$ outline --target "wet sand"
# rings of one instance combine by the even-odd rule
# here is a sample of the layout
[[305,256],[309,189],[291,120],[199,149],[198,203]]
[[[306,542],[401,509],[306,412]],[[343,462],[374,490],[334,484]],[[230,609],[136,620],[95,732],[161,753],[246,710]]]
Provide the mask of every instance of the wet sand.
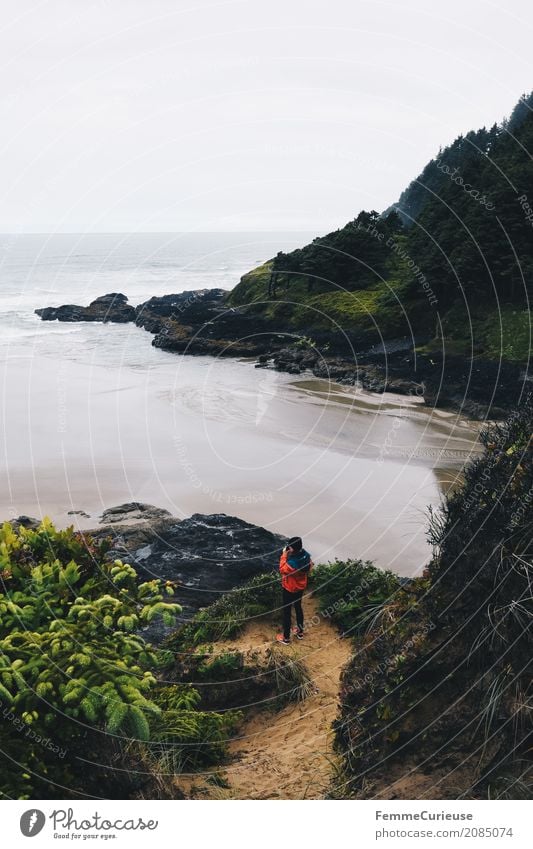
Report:
[[[443,489],[455,482],[465,461],[477,451],[478,425],[450,413],[429,411],[419,399],[357,391],[305,375],[299,378],[253,367],[250,363],[199,357],[180,357],[151,348],[149,335],[134,326],[85,325],[69,332],[47,326],[41,351],[14,346],[5,362],[1,380],[3,392],[2,453],[0,460],[0,517],[11,518],[23,513],[34,516],[48,515],[61,526],[92,527],[105,508],[127,501],[144,501],[167,509],[179,517],[200,513],[225,512],[286,535],[301,534],[317,561],[350,556],[371,559],[406,576],[420,572],[431,553],[425,539],[426,506],[438,504]],[[84,510],[89,516],[67,515],[72,510]]]

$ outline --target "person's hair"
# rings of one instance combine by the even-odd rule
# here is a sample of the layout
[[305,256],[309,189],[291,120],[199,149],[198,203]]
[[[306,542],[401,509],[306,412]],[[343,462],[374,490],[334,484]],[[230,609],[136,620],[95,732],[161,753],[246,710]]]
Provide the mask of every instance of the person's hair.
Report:
[[288,546],[296,551],[300,551],[302,548],[302,539],[299,537],[293,537],[291,538],[290,538],[287,544]]

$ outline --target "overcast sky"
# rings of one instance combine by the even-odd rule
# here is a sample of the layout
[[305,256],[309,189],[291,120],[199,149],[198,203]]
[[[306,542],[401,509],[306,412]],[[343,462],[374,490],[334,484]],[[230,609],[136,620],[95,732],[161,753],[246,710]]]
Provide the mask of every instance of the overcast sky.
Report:
[[310,230],[320,233],[344,224],[362,208],[383,210],[437,151],[460,133],[502,119],[523,92],[533,88],[533,13],[530,0],[325,0],[230,0],[224,3],[195,0],[3,0],[0,33],[1,97],[0,230],[4,232],[167,231],[200,230]]

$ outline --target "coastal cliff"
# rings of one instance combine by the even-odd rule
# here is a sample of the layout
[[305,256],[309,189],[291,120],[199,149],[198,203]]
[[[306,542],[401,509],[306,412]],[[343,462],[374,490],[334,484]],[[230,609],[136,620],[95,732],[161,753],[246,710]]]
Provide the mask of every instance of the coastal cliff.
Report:
[[279,252],[274,258],[245,274],[232,291],[204,289],[155,297],[133,308],[122,293],[102,295],[87,307],[68,305],[36,309],[42,320],[132,322],[154,334],[153,346],[178,353],[260,358],[258,365],[296,374],[307,369],[316,375],[375,390],[417,394],[431,406],[450,406],[477,417],[498,417],[516,406],[531,384],[529,366],[531,277],[533,273],[532,229],[533,167],[529,152],[533,147],[533,96],[523,97],[509,119],[491,128],[468,133],[440,152],[403,193],[398,203],[382,213],[362,211],[342,228],[289,253]]

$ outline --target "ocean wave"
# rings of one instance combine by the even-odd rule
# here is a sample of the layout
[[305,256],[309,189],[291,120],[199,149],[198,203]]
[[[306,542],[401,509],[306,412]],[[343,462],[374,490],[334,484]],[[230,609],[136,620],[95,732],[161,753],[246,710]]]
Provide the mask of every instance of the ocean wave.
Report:
[[16,342],[17,340],[32,339],[36,338],[40,339],[46,336],[54,337],[60,335],[68,335],[78,333],[83,328],[57,329],[53,329],[51,332],[49,327],[41,330],[25,331],[18,329],[14,329],[10,332],[9,328],[3,330],[0,334],[0,341],[7,340],[11,342]]
[[35,329],[32,333],[28,333],[25,335],[32,336],[59,335],[68,335],[81,332],[84,328],[83,326],[78,326],[65,328],[56,326],[48,326],[41,329]]

